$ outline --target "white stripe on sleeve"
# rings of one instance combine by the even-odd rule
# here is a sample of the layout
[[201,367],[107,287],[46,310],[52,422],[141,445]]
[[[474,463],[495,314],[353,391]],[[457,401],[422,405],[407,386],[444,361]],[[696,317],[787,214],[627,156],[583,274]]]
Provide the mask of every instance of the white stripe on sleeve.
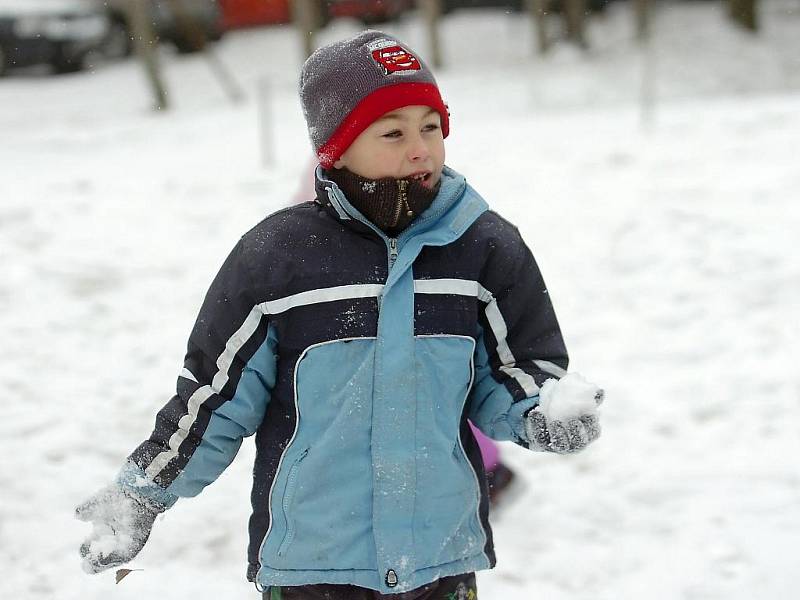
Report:
[[[477,281],[457,279],[432,279],[428,280],[415,280],[415,292],[422,294],[449,294],[475,297],[486,304],[485,313],[493,334],[497,342],[496,352],[502,363],[500,370],[516,380],[523,389],[528,397],[534,396],[539,392],[539,388],[532,376],[516,366],[516,360],[508,344],[508,332],[505,320],[493,295]],[[554,374],[553,368],[560,368],[555,365],[546,361],[533,361],[542,369]],[[539,363],[547,364],[550,370],[543,368]]]
[[375,297],[380,295],[384,286],[380,284],[356,284],[352,285],[338,286],[327,288],[323,288],[306,291],[272,301],[265,302],[259,305],[265,314],[278,314],[299,306],[349,299]]
[[[263,315],[278,314],[296,307],[325,302],[359,298],[378,297],[383,290],[383,284],[358,284],[311,290],[256,305],[249,313],[240,327],[226,343],[225,348],[216,361],[218,369],[213,378],[211,384],[200,387],[190,397],[188,403],[188,411],[178,422],[178,428],[169,439],[168,449],[157,455],[145,470],[146,475],[152,480],[177,456],[180,446],[185,440],[196,420],[202,404],[215,394],[219,394],[229,380],[229,370],[236,355],[256,331]],[[181,372],[181,376],[197,382],[197,378],[185,367]]]
[[181,371],[180,373],[180,377],[182,377],[186,379],[188,379],[196,383],[199,383],[197,379],[191,371],[184,367]]
[[152,481],[178,454],[179,448],[188,435],[191,428],[197,418],[200,408],[204,402],[214,394],[218,394],[225,385],[229,378],[228,371],[236,354],[250,338],[256,330],[263,314],[257,305],[250,312],[244,322],[228,341],[223,352],[219,356],[216,363],[219,371],[214,375],[211,385],[206,385],[199,388],[190,396],[188,403],[188,412],[178,422],[178,428],[171,436],[168,443],[168,449],[157,455],[144,472]]
[[534,362],[541,370],[561,378],[567,375],[567,371],[555,364],[549,361],[541,360],[534,360]]

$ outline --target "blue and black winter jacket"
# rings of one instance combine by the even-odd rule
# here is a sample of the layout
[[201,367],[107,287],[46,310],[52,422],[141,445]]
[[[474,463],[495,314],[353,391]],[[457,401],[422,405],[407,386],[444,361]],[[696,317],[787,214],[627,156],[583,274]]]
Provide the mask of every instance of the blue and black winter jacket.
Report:
[[158,414],[153,435],[133,453],[119,480],[167,505],[200,492],[231,463],[244,437],[256,434],[248,577],[264,586],[336,583],[359,585],[387,594],[407,591],[442,577],[492,567],[494,559],[483,464],[467,418],[492,438],[527,445],[522,420],[546,379],[564,375],[568,359],[548,292],[532,256],[515,227],[494,213],[461,176],[445,167],[441,188],[432,205],[395,239],[389,239],[361,215],[318,169],[317,199],[273,214],[241,238],[212,284],[192,332],[176,394]]

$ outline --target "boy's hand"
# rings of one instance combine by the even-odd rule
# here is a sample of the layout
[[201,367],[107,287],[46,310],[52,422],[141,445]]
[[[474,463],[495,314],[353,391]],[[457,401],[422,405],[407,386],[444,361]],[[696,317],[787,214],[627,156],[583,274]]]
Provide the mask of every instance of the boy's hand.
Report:
[[[583,414],[564,420],[550,419],[536,407],[528,411],[524,419],[524,424],[530,449],[540,451],[547,451],[562,454],[573,453],[581,451],[590,443],[599,437],[601,430],[598,417],[596,412]],[[604,392],[600,389],[596,394],[594,400],[599,405],[603,400]]]
[[586,415],[563,422],[557,420],[549,421],[546,416],[534,408],[529,411],[525,419],[525,427],[530,449],[534,450],[554,452],[561,454],[574,453],[582,450],[600,435],[600,428],[599,421],[596,415]]
[[83,568],[87,573],[94,574],[129,562],[141,551],[149,536],[154,522],[158,514],[164,511],[164,507],[129,490],[113,485],[102,490],[77,507],[75,514],[79,520],[93,523],[94,527],[93,532],[80,547],[80,553],[83,559]]

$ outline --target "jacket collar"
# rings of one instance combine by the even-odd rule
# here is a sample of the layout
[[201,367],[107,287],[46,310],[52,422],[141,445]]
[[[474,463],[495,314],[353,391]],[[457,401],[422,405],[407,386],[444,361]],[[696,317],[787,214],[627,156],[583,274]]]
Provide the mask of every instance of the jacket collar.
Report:
[[[481,213],[488,209],[488,205],[466,182],[465,177],[445,165],[443,170],[440,190],[430,206],[399,234],[397,239],[399,244],[416,237],[422,236],[421,243],[427,245],[444,245],[458,238]],[[322,167],[318,166],[315,172],[316,182],[316,201],[344,226],[365,233],[370,232],[384,239],[388,239],[387,235],[374,225],[350,203],[343,192],[333,181],[326,179]]]

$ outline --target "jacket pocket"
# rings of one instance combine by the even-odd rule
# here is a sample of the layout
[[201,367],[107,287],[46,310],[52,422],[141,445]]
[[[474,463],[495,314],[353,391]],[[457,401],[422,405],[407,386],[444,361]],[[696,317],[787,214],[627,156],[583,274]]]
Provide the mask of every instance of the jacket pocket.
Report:
[[486,539],[479,521],[480,487],[478,478],[467,456],[461,439],[463,416],[473,378],[474,338],[467,336],[442,335],[416,337],[418,377],[427,384],[418,387],[416,425],[417,439],[425,440],[424,447],[417,448],[416,463],[416,494],[413,527],[417,552],[416,563],[418,568],[437,567],[456,561],[472,558],[483,551]]
[[282,465],[271,500],[275,526],[263,549],[263,563],[282,570],[347,571],[377,569],[373,529],[373,480],[371,444],[372,404],[375,338],[357,338],[348,341],[336,340],[322,343],[308,349],[295,368],[295,388],[298,418],[293,441]]
[[295,530],[291,507],[297,483],[298,473],[302,462],[307,456],[309,452],[309,448],[305,448],[294,461],[289,471],[287,478],[287,482],[282,502],[282,509],[286,524],[286,532],[277,552],[279,556],[284,556],[288,550],[294,538]]

